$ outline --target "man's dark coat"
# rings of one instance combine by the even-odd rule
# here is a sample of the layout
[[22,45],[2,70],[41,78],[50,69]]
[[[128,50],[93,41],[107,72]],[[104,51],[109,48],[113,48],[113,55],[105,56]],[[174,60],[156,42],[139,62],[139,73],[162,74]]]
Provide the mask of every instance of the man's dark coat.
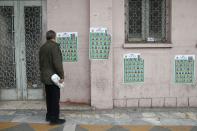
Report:
[[61,79],[64,79],[64,73],[62,61],[62,56],[61,51],[58,45],[53,41],[49,40],[40,48],[39,55],[39,62],[41,74],[41,80],[44,84],[48,85],[52,85],[54,83],[51,81],[51,77],[54,73],[55,74],[59,75]]

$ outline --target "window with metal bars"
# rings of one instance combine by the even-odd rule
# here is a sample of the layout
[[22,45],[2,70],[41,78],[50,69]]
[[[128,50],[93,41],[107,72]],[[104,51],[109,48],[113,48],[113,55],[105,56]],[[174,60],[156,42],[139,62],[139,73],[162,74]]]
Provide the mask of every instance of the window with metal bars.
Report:
[[151,42],[164,43],[169,42],[169,12],[170,0],[125,0],[125,4],[126,26],[125,24],[126,30],[125,29],[126,35],[126,42],[128,42],[133,43],[131,42],[147,43]]

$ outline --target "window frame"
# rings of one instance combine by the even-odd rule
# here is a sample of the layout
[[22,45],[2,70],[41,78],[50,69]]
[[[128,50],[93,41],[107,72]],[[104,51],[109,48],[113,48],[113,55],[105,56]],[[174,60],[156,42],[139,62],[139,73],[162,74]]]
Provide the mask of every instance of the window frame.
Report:
[[[138,44],[143,43],[141,44],[154,43],[159,43],[161,44],[170,43],[170,35],[171,37],[170,30],[170,21],[171,13],[170,15],[171,9],[171,0],[166,0],[164,1],[166,5],[165,9],[162,14],[164,18],[164,15],[166,15],[166,17],[163,22],[165,22],[165,28],[162,32],[162,36],[161,39],[148,40],[149,32],[149,11],[145,11],[148,10],[149,10],[149,0],[142,0],[142,37],[140,38],[133,38],[129,37],[129,0],[125,0],[125,19],[125,42],[129,44],[133,44],[138,43]],[[161,40],[164,38],[165,38],[165,40]],[[165,14],[164,12],[165,10]]]

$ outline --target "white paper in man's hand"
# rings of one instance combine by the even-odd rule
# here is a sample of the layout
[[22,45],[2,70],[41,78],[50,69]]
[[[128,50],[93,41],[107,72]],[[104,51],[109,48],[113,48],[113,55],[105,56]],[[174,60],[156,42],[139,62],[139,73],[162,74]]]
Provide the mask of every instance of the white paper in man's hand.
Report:
[[57,74],[53,74],[51,77],[51,79],[54,83],[56,85],[60,88],[63,88],[64,86],[64,82],[61,83],[59,82],[60,78]]

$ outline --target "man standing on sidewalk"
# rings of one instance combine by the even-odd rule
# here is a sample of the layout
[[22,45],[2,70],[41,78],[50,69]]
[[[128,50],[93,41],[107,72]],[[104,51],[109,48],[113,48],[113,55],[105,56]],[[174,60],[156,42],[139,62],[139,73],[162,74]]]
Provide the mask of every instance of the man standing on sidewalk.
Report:
[[62,60],[62,55],[58,45],[57,44],[55,40],[56,38],[56,33],[53,31],[51,30],[46,33],[46,38],[47,40],[45,44],[40,48],[39,55],[39,62],[41,74],[41,81],[45,84],[46,100],[47,112],[46,117],[46,121],[49,121],[51,125],[52,124],[62,124],[66,121],[63,119],[59,119],[59,115],[60,109],[59,105],[60,95],[60,88],[53,83],[51,79],[51,77],[53,74],[57,74],[60,78],[59,82],[62,83],[64,80],[64,74]]

